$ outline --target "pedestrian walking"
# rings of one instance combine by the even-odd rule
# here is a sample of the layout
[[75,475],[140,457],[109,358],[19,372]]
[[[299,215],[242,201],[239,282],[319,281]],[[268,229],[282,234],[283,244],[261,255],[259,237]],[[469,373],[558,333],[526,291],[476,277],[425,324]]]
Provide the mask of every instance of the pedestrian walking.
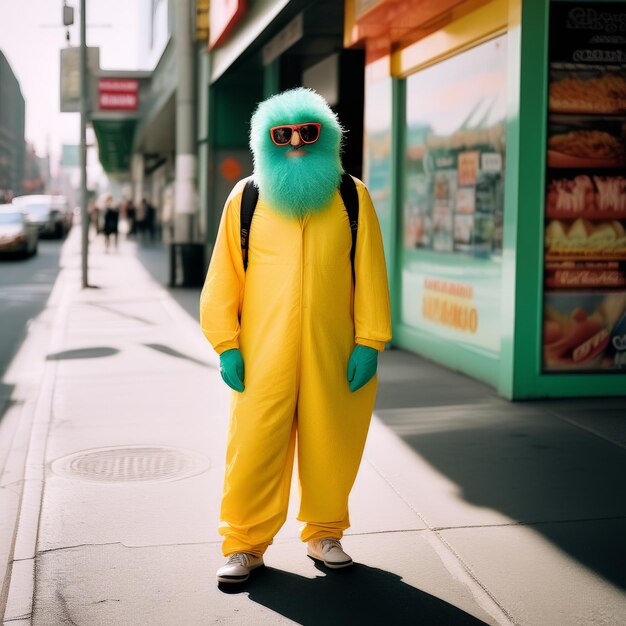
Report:
[[108,253],[110,245],[110,237],[113,236],[116,250],[118,246],[119,209],[116,205],[114,205],[112,196],[109,196],[106,202],[104,214],[104,224],[103,229],[105,245],[105,252]]
[[128,223],[128,236],[132,237],[136,235],[137,231],[137,210],[132,199],[129,199],[126,208],[126,216]]
[[220,375],[233,390],[219,531],[224,537],[222,552],[229,559],[217,572],[218,583],[244,582],[252,570],[263,565],[263,554],[286,519],[296,438],[301,499],[298,519],[304,523],[300,535],[309,556],[336,570],[353,564],[340,541],[349,524],[348,498],[359,468],[377,390],[377,357],[391,337],[389,297],[382,240],[376,213],[364,183],[343,173],[340,155],[343,130],[324,98],[312,91],[298,87],[261,102],[252,118],[250,144],[254,159],[254,178],[238,182],[227,200],[201,298],[201,326],[205,335],[220,356]]
[[155,239],[156,227],[156,209],[145,197],[142,202],[143,208],[142,212],[143,216],[141,231],[142,233],[142,240],[148,237],[152,243]]

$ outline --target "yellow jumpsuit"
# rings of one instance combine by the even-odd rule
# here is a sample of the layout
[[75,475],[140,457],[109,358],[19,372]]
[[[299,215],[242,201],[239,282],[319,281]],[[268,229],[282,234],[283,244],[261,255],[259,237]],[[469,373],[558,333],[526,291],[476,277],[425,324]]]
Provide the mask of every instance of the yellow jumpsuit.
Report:
[[356,179],[359,200],[359,220],[355,261],[356,287],[353,291],[350,256],[351,240],[348,216],[338,191],[325,209],[300,219],[280,215],[259,198],[250,229],[248,267],[244,273],[240,240],[240,203],[245,180],[238,183],[227,200],[201,298],[201,330],[219,354],[234,347],[241,350],[245,368],[244,393],[232,392],[225,478],[220,520],[224,556],[238,551],[262,555],[286,519],[296,438],[301,501],[298,519],[305,523],[300,536],[303,541],[323,537],[340,538],[349,525],[348,499],[361,459],[377,389],[376,377],[352,394],[347,379],[348,360],[356,343],[382,350],[391,337],[389,298],[383,247],[377,216],[365,185]]

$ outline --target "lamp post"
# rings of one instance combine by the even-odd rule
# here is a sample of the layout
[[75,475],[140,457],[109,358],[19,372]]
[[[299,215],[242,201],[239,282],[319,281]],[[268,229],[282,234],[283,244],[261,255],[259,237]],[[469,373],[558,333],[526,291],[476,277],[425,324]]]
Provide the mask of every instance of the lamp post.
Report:
[[86,24],[86,0],[80,0],[80,117],[80,155],[81,219],[81,265],[82,287],[86,289],[89,285],[88,280],[88,252],[89,216],[87,208],[87,160],[86,129],[88,110],[87,67]]

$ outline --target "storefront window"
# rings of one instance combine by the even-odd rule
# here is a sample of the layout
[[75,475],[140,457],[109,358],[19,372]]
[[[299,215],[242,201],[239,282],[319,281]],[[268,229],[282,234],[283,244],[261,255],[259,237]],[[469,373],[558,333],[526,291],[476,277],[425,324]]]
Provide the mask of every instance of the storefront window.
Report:
[[443,339],[452,354],[458,347],[489,352],[488,359],[499,353],[501,341],[501,283],[505,168],[507,39],[504,35],[409,76],[406,81],[407,95],[403,238],[401,253],[401,321],[412,331]]
[[407,78],[407,115],[404,244],[406,248],[416,248],[483,257],[501,255],[504,194],[504,173],[506,110],[506,38],[500,37]]
[[388,74],[379,72],[379,65],[373,64],[366,68],[365,78],[366,84],[364,148],[364,177],[377,212],[385,246],[389,275],[393,270],[392,242],[395,235],[393,225],[391,205],[392,169],[392,82]]

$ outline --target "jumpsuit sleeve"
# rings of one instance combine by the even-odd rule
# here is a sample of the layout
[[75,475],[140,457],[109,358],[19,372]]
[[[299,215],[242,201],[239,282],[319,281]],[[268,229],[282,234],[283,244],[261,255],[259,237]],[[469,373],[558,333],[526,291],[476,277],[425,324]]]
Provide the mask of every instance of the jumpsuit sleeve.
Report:
[[217,353],[221,354],[227,350],[239,347],[240,318],[245,280],[240,237],[240,213],[241,197],[245,181],[241,181],[235,187],[226,201],[209,267],[200,298],[200,322],[202,331]]
[[357,180],[357,188],[359,200],[359,214],[355,260],[355,286],[354,309],[355,343],[383,351],[386,342],[391,340],[391,322],[389,294],[382,236],[377,216],[369,193],[364,184]]

